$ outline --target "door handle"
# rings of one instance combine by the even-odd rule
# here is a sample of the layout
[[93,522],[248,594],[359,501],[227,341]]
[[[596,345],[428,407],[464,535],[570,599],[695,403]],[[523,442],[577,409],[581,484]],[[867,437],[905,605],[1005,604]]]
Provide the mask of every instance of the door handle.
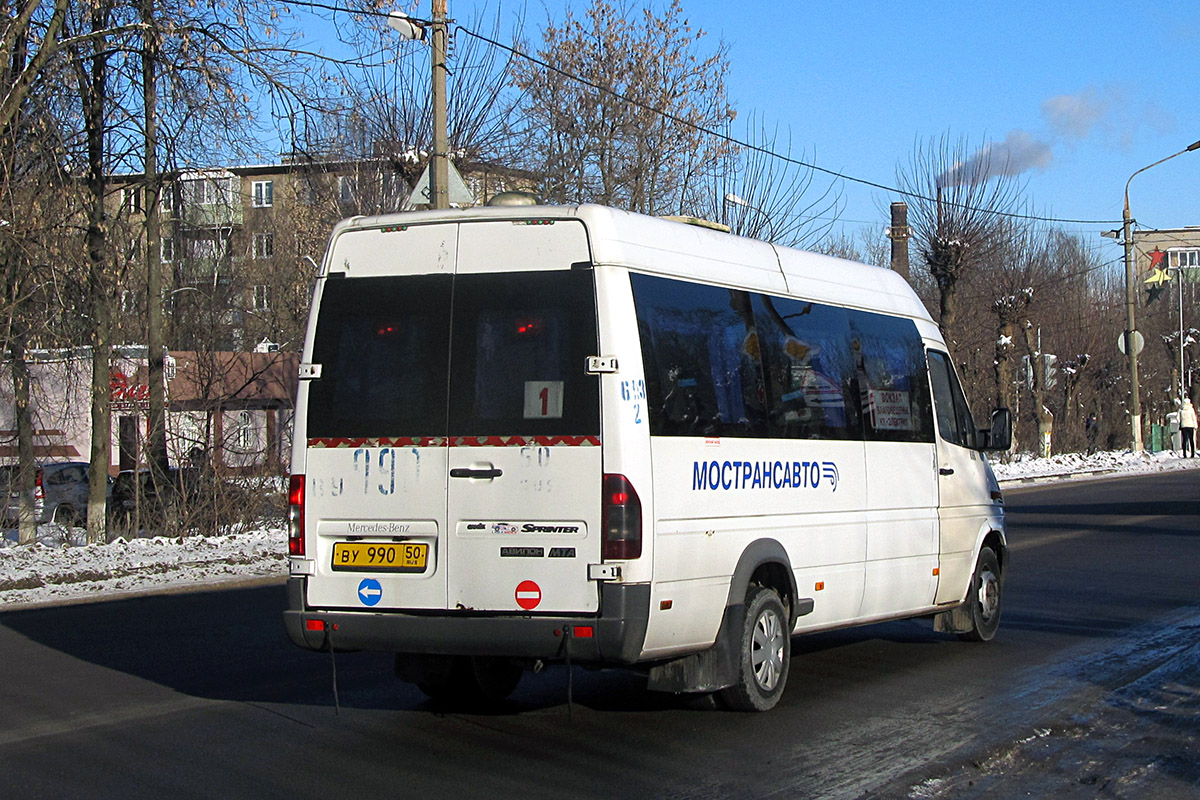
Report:
[[490,479],[496,478],[502,476],[502,470],[498,468],[479,469],[463,468],[450,469],[450,477],[455,478],[467,478]]
[[946,476],[954,474],[954,468],[948,468],[942,467],[944,468],[939,468],[939,475]]

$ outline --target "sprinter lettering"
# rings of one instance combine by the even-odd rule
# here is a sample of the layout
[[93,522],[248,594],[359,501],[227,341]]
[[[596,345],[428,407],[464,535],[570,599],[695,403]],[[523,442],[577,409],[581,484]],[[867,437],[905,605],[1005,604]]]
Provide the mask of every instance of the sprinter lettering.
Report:
[[525,523],[521,529],[523,533],[578,533],[580,527],[569,525],[538,525],[531,523]]
[[692,490],[720,490],[769,489],[773,490],[796,489],[815,489],[828,488],[831,492],[836,491],[840,477],[836,463],[829,461],[712,461],[693,461]]

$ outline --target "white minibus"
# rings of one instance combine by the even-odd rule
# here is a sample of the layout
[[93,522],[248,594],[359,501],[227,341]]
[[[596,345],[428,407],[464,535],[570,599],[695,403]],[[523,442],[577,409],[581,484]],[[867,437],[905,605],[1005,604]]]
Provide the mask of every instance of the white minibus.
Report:
[[319,274],[300,368],[289,505],[288,634],[302,648],[394,652],[397,674],[436,698],[499,700],[515,689],[524,669],[550,662],[629,667],[645,672],[651,690],[715,693],[733,709],[766,710],[777,704],[788,677],[792,635],[907,617],[932,616],[937,630],[984,642],[996,633],[1008,560],[1001,493],[983,451],[1010,447],[1011,415],[1000,408],[987,429],[976,429],[942,336],[910,286],[888,270],[742,238],[704,226],[584,205],[491,207],[352,218],[336,225]]

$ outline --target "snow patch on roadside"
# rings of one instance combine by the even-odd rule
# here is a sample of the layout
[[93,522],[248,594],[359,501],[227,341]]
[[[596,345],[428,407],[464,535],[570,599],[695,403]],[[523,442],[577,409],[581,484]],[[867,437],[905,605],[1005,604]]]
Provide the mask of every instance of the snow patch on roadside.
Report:
[[1084,473],[1145,473],[1192,468],[1200,468],[1200,459],[1188,459],[1175,452],[1169,451],[1154,453],[1126,450],[1100,452],[1089,455],[1080,453],[1057,454],[1049,458],[1040,458],[1027,453],[1019,454],[1006,463],[999,463],[998,459],[989,457],[997,479],[1001,481],[1058,477]]
[[55,524],[40,527],[38,541],[31,545],[15,545],[16,531],[8,531],[0,543],[0,608],[118,595],[176,586],[201,585],[259,577],[286,577],[286,534],[281,527],[230,535],[118,539],[108,544],[86,545],[83,529],[66,529]]

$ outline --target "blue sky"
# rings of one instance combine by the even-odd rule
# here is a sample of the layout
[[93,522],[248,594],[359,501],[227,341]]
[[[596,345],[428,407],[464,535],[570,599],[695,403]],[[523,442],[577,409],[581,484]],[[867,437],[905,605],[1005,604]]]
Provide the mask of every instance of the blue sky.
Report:
[[[683,0],[683,8],[692,25],[729,44],[729,94],[743,116],[752,112],[790,132],[794,148],[823,167],[892,186],[897,163],[910,157],[915,142],[948,132],[978,142],[1022,141],[1033,145],[1042,162],[1025,173],[1028,198],[1039,211],[1061,218],[1120,220],[1123,185],[1135,171],[1200,139],[1200,5],[1195,2],[1120,3],[1116,2],[907,2],[782,3],[747,0],[735,4],[713,0]],[[1135,178],[1130,191],[1132,213],[1142,227],[1200,226],[1200,153],[1188,153]],[[844,230],[882,232],[887,203],[898,197],[847,182],[842,186]],[[558,0],[500,1],[506,21],[525,7],[527,32],[532,39],[548,14],[560,19],[564,7],[586,5]],[[466,22],[478,8],[496,9],[496,1],[449,0],[450,17]],[[1065,225],[1091,235],[1115,225]],[[416,14],[428,15],[429,0],[423,0]]]

